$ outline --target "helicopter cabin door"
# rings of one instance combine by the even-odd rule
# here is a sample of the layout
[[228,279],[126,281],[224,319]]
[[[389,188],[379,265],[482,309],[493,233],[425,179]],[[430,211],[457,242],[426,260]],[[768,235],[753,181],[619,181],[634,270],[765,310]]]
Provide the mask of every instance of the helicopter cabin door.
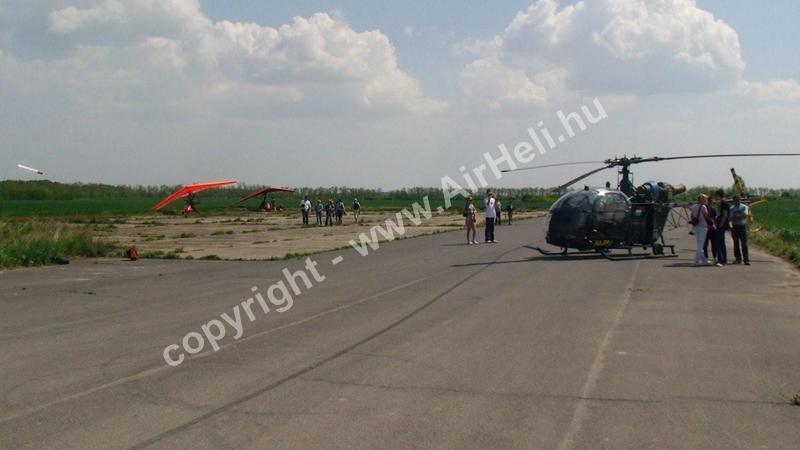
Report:
[[595,198],[593,209],[594,215],[593,219],[594,225],[592,240],[597,241],[612,241],[615,243],[626,241],[628,232],[627,219],[630,207],[627,196],[620,192],[612,192],[603,193]]

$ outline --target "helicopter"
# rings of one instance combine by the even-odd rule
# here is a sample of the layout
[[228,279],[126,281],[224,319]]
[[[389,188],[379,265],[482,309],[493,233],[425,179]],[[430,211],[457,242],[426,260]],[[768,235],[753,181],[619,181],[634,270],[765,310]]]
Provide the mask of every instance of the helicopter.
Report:
[[[674,206],[674,196],[686,191],[685,185],[662,182],[649,181],[637,187],[633,184],[630,166],[637,164],[674,160],[711,158],[800,156],[800,153],[760,153],[756,154],[730,154],[694,155],[667,157],[617,157],[600,162],[602,166],[572,179],[555,189],[559,192],[588,177],[604,170],[618,167],[620,175],[617,188],[613,189],[608,182],[605,188],[586,188],[566,193],[557,199],[550,208],[547,220],[546,243],[562,249],[556,253],[539,247],[526,246],[547,256],[562,255],[599,254],[611,260],[676,257],[675,245],[667,243],[664,237],[664,230]],[[508,172],[539,169],[556,166],[586,164],[593,162],[571,163],[528,167],[503,171]],[[638,247],[651,253],[633,253]],[[622,250],[622,254],[611,251]]]

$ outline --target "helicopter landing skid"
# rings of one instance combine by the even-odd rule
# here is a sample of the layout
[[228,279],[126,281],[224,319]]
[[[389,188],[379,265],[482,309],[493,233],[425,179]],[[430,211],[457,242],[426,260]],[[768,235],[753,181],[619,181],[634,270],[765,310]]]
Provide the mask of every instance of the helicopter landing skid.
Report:
[[[537,251],[546,256],[565,256],[599,254],[611,261],[617,261],[641,259],[656,259],[676,257],[678,256],[675,252],[674,245],[666,245],[660,248],[658,253],[632,253],[633,248],[621,249],[627,250],[627,254],[613,254],[608,250],[589,250],[569,251],[569,249],[563,249],[557,252],[548,251],[539,247],[535,247],[527,244],[525,248]],[[669,249],[670,253],[668,255],[664,250]]]
[[531,245],[527,245],[523,247],[533,250],[535,250],[546,256],[557,256],[578,255],[597,254],[598,252],[594,250],[576,251],[570,252],[567,248],[557,252],[553,252],[545,250],[539,247],[529,246]]
[[[674,246],[670,245],[662,247],[661,251],[657,253],[633,253],[631,248],[627,249],[628,254],[613,254],[609,251],[600,252],[607,259],[613,261],[617,261],[641,259],[656,259],[676,257],[679,256],[675,253]],[[663,251],[666,248],[670,248],[670,253],[668,254]]]

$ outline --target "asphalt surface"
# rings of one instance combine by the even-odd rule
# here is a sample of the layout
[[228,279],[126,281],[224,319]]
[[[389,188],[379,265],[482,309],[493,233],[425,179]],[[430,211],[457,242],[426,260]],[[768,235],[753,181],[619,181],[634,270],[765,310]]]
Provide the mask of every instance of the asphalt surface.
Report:
[[[253,286],[265,289],[283,278],[281,269],[301,270],[304,261],[267,262],[161,261],[85,261],[63,266],[0,272],[0,447],[5,448],[287,448],[795,448],[800,446],[800,409],[789,400],[800,391],[800,275],[782,261],[754,250],[752,266],[691,268],[691,237],[676,230],[680,258],[613,262],[595,258],[545,259],[522,245],[543,243],[543,221],[534,220],[498,228],[498,245],[466,246],[460,232],[392,242],[364,258],[351,250],[313,255],[325,280],[303,290],[286,312],[256,312],[256,321],[245,320],[242,338],[225,337],[218,352],[206,348],[177,367],[167,366],[161,351],[249,297]],[[345,259],[334,267],[330,261],[339,254]]]

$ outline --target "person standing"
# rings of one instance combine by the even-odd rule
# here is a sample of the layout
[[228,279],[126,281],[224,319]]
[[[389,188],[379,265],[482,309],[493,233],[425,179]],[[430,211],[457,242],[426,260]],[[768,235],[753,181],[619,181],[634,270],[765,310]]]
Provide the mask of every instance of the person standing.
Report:
[[709,216],[708,223],[707,221],[708,229],[706,239],[704,245],[704,255],[709,259],[708,247],[710,243],[711,249],[711,261],[715,261],[717,256],[716,249],[716,211],[713,206],[713,203],[710,196],[706,195],[707,202],[706,206],[708,210]]
[[335,208],[334,204],[332,199],[329,199],[326,206],[325,210],[326,214],[325,226],[332,226],[333,224],[333,219]]
[[491,191],[487,191],[487,195],[484,201],[485,205],[485,243],[495,243],[495,235],[494,233],[496,213],[495,203],[496,203],[493,193]]
[[743,178],[736,173],[735,168],[731,168],[730,170],[733,180],[733,188],[736,193],[741,197],[747,197],[747,189],[746,184]]
[[463,215],[465,218],[465,223],[467,234],[467,244],[470,245],[478,244],[476,238],[477,230],[476,232],[477,212],[473,202],[473,198],[470,196],[466,199],[466,203],[463,211]]
[[506,207],[507,219],[507,223],[508,225],[512,225],[512,218],[514,210],[513,202],[510,202],[508,206]]
[[496,218],[495,220],[497,225],[501,225],[502,223],[502,207],[501,202],[499,198],[496,198],[495,205]]
[[702,266],[708,264],[708,260],[704,253],[703,249],[708,229],[708,221],[710,216],[707,207],[707,197],[702,194],[698,196],[697,203],[691,208],[691,217],[690,222],[693,226],[693,230],[696,240],[696,251],[694,261],[694,266]]
[[337,226],[342,224],[342,220],[345,213],[345,209],[343,201],[339,198],[335,204],[335,210]]
[[315,208],[316,222],[317,226],[322,226],[323,222],[322,221],[323,206],[321,201],[319,198],[316,203]]
[[730,206],[724,197],[724,191],[720,189],[716,191],[715,195],[718,201],[719,205],[717,209],[715,238],[716,240],[716,255],[718,265],[723,266],[727,264],[727,252],[725,236],[729,228]]
[[302,217],[302,225],[309,225],[309,215],[311,208],[311,203],[306,195],[302,201],[301,201],[300,205]]
[[352,209],[354,218],[354,222],[357,223],[359,218],[361,206],[360,203],[357,198],[354,198],[352,205]]
[[735,260],[734,264],[741,264],[750,265],[748,243],[747,228],[749,213],[749,207],[741,203],[741,198],[738,194],[733,197],[733,205],[730,209],[730,220],[732,227],[732,235],[734,246],[734,252]]

